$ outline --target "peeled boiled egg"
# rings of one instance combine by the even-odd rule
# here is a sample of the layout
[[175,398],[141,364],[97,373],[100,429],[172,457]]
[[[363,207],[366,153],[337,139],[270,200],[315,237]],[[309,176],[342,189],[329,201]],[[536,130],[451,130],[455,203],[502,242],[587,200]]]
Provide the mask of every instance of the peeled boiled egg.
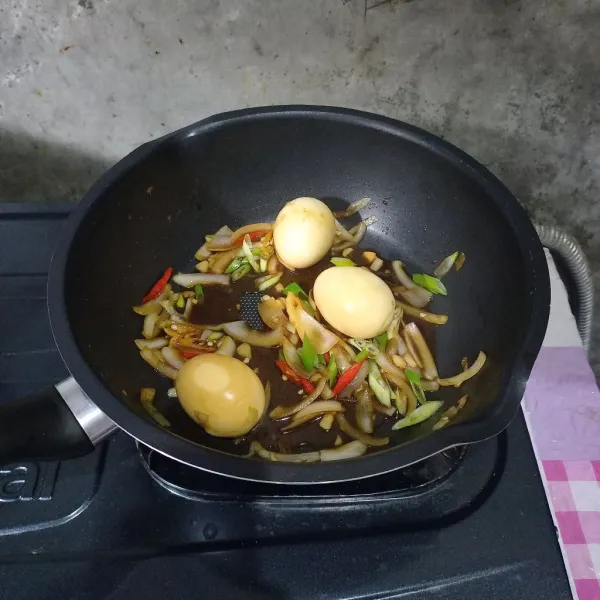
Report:
[[318,199],[310,197],[301,197],[287,203],[279,213],[276,219],[273,231],[274,246],[277,254],[283,264],[292,269],[297,269],[309,267],[315,264],[325,256],[332,246],[336,230],[334,217],[330,209]]
[[211,435],[219,437],[237,437],[247,434],[258,422],[265,411],[265,394],[263,386],[259,378],[246,364],[232,357],[216,354],[203,354],[188,360],[179,371],[175,381],[178,399],[186,413]]
[[374,338],[385,331],[391,323],[395,307],[395,299],[388,285],[375,274],[363,267],[332,267],[319,274],[313,288],[314,299],[320,313],[330,325],[342,333],[353,338],[364,339]]

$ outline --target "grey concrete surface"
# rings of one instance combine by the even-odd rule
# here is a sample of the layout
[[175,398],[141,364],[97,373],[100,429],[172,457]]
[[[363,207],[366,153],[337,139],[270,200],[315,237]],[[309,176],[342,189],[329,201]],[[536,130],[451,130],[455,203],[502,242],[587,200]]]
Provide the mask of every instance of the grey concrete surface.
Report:
[[[411,1],[347,0],[183,0],[162,1],[106,0],[0,0],[0,200],[55,201],[80,197],[97,176],[113,162],[142,142],[216,112],[251,105],[294,103],[342,105],[382,113],[419,125],[457,144],[498,174],[538,219],[563,226],[576,235],[589,255],[600,293],[600,103],[600,0],[415,0]],[[600,368],[599,343],[592,360]]]

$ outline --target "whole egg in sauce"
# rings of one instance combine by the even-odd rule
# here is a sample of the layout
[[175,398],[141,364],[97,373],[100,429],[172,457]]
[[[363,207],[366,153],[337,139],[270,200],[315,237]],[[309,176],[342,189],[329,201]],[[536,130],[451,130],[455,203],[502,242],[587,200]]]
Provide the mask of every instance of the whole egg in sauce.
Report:
[[316,305],[324,319],[333,327],[349,337],[361,339],[374,338],[386,330],[392,321],[395,307],[395,299],[388,285],[379,277],[365,268],[352,266],[346,267],[334,267],[324,270],[316,279],[313,290]]
[[210,434],[219,437],[235,437],[245,435],[256,425],[261,418],[265,409],[265,393],[262,383],[254,371],[241,361],[235,358],[218,354],[202,354],[187,361],[178,372],[175,385],[179,401],[187,414]]
[[282,263],[292,269],[300,269],[309,267],[320,261],[330,250],[334,240],[336,230],[335,225],[335,219],[330,209],[318,199],[309,197],[301,197],[287,203],[279,213],[274,224],[273,235],[275,250]]

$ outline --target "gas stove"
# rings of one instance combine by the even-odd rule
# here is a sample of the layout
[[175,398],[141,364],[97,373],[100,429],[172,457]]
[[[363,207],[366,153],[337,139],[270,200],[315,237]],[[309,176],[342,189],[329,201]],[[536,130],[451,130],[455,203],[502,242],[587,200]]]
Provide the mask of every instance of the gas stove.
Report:
[[[13,600],[170,598],[197,597],[206,598],[345,599],[434,597],[448,599],[569,598],[570,592],[557,538],[523,416],[519,413],[507,430],[497,437],[466,448],[453,449],[398,472],[357,482],[311,487],[277,486],[231,480],[184,466],[118,433],[88,456],[59,463],[27,463],[0,467],[0,557],[1,597]],[[47,318],[45,288],[50,255],[70,206],[0,206],[0,401],[64,379],[68,374],[55,347]]]

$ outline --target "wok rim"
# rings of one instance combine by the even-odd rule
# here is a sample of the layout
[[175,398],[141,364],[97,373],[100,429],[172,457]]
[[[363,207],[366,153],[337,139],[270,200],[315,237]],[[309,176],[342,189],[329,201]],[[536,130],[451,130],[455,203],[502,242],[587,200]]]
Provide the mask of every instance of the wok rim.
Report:
[[[246,109],[217,114],[138,147],[104,174],[75,208],[63,230],[58,246],[53,256],[48,284],[48,305],[52,329],[60,354],[74,378],[94,403],[124,431],[147,446],[180,462],[216,474],[246,480],[277,484],[321,484],[355,480],[385,474],[417,462],[454,446],[473,443],[495,436],[506,428],[518,409],[529,376],[545,335],[550,312],[550,284],[547,264],[541,243],[527,214],[514,195],[486,168],[457,147],[419,128],[388,117],[351,109],[321,106],[289,105]],[[350,460],[301,464],[278,463],[228,454],[191,442],[145,420],[109,391],[85,360],[79,349],[67,315],[65,284],[69,252],[79,227],[93,205],[103,199],[107,190],[127,172],[152,154],[173,137],[192,137],[235,122],[291,117],[340,121],[385,132],[412,141],[454,163],[454,167],[469,171],[485,192],[486,200],[494,202],[510,227],[518,243],[531,289],[529,325],[522,335],[520,348],[516,351],[510,374],[506,377],[494,402],[495,408],[485,420],[462,423],[430,433],[401,447],[397,446]]]

